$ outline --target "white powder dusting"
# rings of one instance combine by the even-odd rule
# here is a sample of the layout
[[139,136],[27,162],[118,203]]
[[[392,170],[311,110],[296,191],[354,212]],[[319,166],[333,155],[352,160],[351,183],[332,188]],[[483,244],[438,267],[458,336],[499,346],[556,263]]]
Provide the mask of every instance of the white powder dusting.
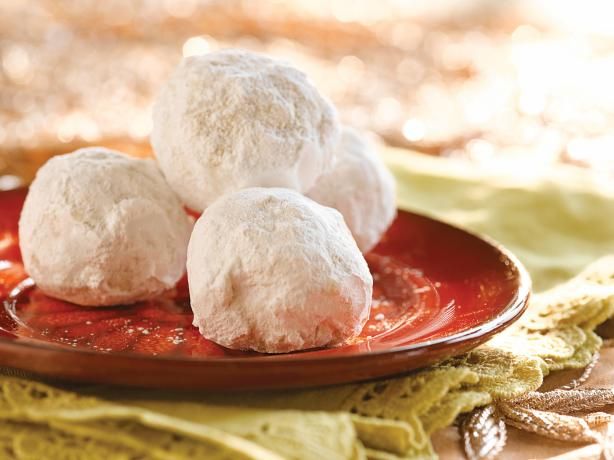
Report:
[[20,246],[26,270],[42,290],[50,295],[81,305],[96,306],[130,303],[154,296],[175,285],[184,272],[187,245],[192,225],[179,200],[167,184],[154,161],[133,158],[102,148],[88,148],[50,159],[38,172],[29,190],[19,222]]
[[396,216],[396,192],[394,179],[372,146],[353,129],[345,127],[342,130],[341,140],[337,149],[337,161],[332,171],[322,176],[306,195],[323,205],[335,208],[342,214],[356,241],[362,252],[366,253],[377,244]]
[[250,188],[224,196],[208,207],[196,224],[189,244],[187,265],[191,303],[194,314],[194,324],[205,338],[232,349],[250,349],[262,352],[285,352],[329,345],[341,342],[359,333],[368,317],[371,301],[373,281],[367,265],[342,218],[336,210],[322,206],[292,190],[276,188]]
[[185,58],[163,88],[154,106],[152,144],[161,168],[169,183],[191,209],[201,211],[223,194],[249,187],[284,187],[304,192],[311,188],[319,176],[330,169],[333,163],[334,149],[339,137],[339,129],[334,107],[322,97],[302,72],[288,65],[261,55],[235,50],[228,50],[219,52]]

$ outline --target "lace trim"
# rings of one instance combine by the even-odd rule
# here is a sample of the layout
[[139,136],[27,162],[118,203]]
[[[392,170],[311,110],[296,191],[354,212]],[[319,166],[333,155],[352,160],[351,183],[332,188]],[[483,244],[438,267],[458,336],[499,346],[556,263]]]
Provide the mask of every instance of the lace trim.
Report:
[[570,282],[534,297],[527,313],[518,323],[483,346],[431,368],[401,378],[324,389],[238,395],[218,394],[183,396],[174,401],[155,399],[157,393],[93,391],[90,396],[14,376],[0,375],[0,452],[5,458],[66,460],[97,459],[272,459],[289,458],[312,459],[365,459],[434,458],[429,438],[430,433],[453,422],[458,415],[495,400],[513,399],[537,389],[549,372],[560,369],[585,367],[602,344],[592,329],[614,314],[614,257],[608,257],[594,264]]

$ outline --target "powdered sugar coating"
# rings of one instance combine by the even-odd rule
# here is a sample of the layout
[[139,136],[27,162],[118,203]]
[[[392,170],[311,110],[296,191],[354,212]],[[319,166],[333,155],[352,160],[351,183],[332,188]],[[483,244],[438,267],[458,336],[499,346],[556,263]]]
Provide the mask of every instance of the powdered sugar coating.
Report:
[[292,190],[276,188],[250,188],[224,196],[208,207],[196,224],[189,244],[187,268],[194,323],[204,337],[229,348],[270,353],[286,352],[335,344],[358,334],[368,318],[371,301],[373,281],[367,265],[342,218],[336,210],[322,206]]
[[394,179],[372,146],[356,131],[350,128],[344,127],[341,136],[341,140],[337,149],[337,161],[332,171],[319,178],[315,185],[306,195],[323,205],[337,209],[343,216],[362,252],[366,253],[377,244],[396,216],[396,188]]
[[174,286],[185,271],[186,250],[192,225],[178,198],[166,183],[154,161],[133,158],[102,148],[87,148],[50,159],[38,172],[29,190],[19,222],[20,246],[26,270],[40,288],[49,295],[81,305],[98,306],[131,303],[154,296]]
[[339,138],[339,129],[335,111],[332,105],[322,97],[302,72],[286,64],[258,54],[235,50],[228,50],[184,58],[158,96],[153,111],[152,145],[162,170],[170,184],[190,208],[201,211],[221,195],[247,187],[285,187],[305,192],[313,185],[318,177],[332,167],[334,148]]

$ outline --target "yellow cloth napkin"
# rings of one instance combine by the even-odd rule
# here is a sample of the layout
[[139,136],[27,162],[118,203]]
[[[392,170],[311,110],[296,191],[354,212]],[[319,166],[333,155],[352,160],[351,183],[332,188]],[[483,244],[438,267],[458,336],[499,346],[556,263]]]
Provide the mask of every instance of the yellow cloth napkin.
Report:
[[465,161],[432,157],[396,149],[386,149],[385,157],[397,180],[399,204],[401,208],[413,210],[491,236],[511,249],[527,267],[533,278],[534,290],[538,292],[567,280],[601,256],[614,253],[614,178],[569,165],[559,165],[545,169],[535,169],[530,165],[521,168],[507,164],[479,167]]
[[[451,424],[458,414],[498,398],[514,397],[539,387],[544,376],[552,370],[585,366],[602,342],[592,329],[614,314],[614,257],[604,257],[567,282],[534,297],[527,313],[518,323],[483,346],[467,354],[407,376],[375,382],[309,390],[239,394],[153,392],[95,387],[58,388],[32,380],[6,369],[0,377],[0,454],[17,459],[227,459],[365,459],[434,458],[429,436],[434,430]],[[579,169],[561,166],[545,171],[524,171],[514,178],[507,169],[480,169],[459,161],[422,156],[407,151],[388,149],[383,154],[398,180],[400,205],[493,236],[514,251],[528,267],[539,291],[569,278],[598,257],[614,252],[614,185]]]

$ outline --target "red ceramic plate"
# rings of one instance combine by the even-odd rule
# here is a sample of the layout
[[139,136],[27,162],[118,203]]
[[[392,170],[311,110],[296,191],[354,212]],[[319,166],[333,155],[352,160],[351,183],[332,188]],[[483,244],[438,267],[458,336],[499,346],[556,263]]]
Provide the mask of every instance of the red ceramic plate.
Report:
[[157,299],[135,305],[106,308],[84,308],[48,297],[35,287],[24,272],[18,247],[17,222],[26,191],[22,189],[0,193],[0,339],[0,364],[66,380],[164,388],[219,389],[245,389],[302,387],[365,380],[407,372],[470,349],[510,324],[522,314],[529,296],[530,282],[525,270],[513,256],[500,246],[459,229],[426,217],[402,211],[379,245],[367,257],[374,279],[374,296],[371,316],[360,337],[337,347],[280,355],[266,355],[228,350],[202,338],[193,326],[185,280],[180,282],[176,289]]

